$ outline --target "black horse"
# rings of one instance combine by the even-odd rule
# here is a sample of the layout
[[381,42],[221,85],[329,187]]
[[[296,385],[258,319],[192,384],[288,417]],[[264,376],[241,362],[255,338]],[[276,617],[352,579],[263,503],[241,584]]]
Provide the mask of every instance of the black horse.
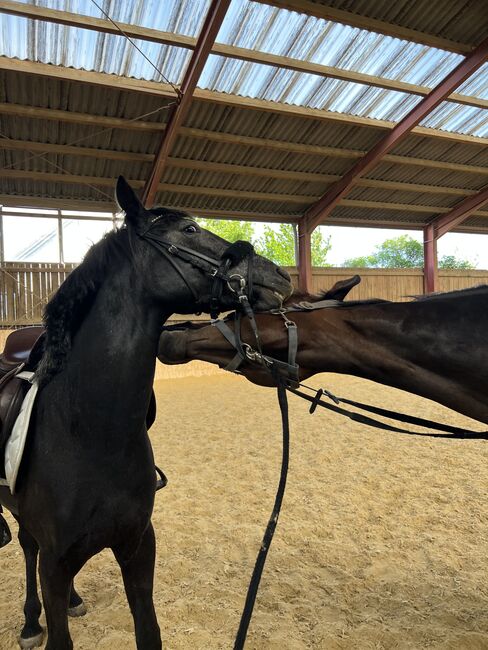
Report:
[[[124,227],[111,233],[90,249],[83,262],[66,280],[45,309],[46,347],[37,375],[39,391],[30,426],[28,440],[15,495],[11,495],[7,488],[0,488],[0,502],[9,509],[19,522],[19,539],[25,554],[27,585],[24,626],[20,642],[23,648],[41,644],[43,632],[39,624],[41,605],[37,594],[36,569],[38,552],[41,587],[48,628],[47,650],[68,650],[73,647],[68,628],[67,608],[80,612],[84,604],[73,588],[73,578],[90,557],[107,547],[112,549],[121,571],[134,622],[138,649],[150,650],[162,648],[152,597],[155,554],[155,540],[151,520],[156,482],[153,455],[145,424],[151,393],[159,335],[162,323],[174,312],[187,313],[209,309],[212,291],[217,295],[222,308],[231,308],[238,303],[229,275],[245,276],[253,286],[253,302],[257,309],[275,308],[292,292],[288,274],[264,258],[254,257],[251,271],[248,258],[234,252],[225,256],[229,243],[201,228],[185,213],[161,208],[146,211],[124,179],[118,178],[117,199],[126,216]],[[225,261],[215,276],[215,259]]]

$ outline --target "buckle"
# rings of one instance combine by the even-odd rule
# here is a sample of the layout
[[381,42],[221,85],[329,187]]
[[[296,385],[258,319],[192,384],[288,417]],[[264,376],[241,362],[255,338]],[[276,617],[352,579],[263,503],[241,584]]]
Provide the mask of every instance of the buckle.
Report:
[[179,250],[178,249],[175,245],[171,244],[167,249],[170,254],[174,255],[178,254]]

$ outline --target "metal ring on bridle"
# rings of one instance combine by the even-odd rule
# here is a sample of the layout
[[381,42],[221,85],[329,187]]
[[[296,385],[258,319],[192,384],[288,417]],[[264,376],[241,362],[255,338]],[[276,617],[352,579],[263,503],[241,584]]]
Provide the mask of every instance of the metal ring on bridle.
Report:
[[[247,284],[246,280],[242,275],[238,274],[233,274],[229,276],[228,275],[227,285],[230,291],[236,294],[241,293],[242,293]],[[238,291],[233,287],[231,283],[233,279],[239,279],[240,291]]]

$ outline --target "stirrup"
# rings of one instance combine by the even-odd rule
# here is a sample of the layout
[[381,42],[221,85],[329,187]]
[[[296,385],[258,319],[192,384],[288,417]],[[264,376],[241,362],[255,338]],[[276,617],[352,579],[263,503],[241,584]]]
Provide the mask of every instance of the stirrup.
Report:
[[0,548],[6,546],[12,539],[11,533],[7,522],[1,514],[0,517]]
[[168,482],[168,480],[166,476],[162,470],[156,466],[155,467],[156,472],[159,476],[159,477],[156,484],[156,492],[166,486]]

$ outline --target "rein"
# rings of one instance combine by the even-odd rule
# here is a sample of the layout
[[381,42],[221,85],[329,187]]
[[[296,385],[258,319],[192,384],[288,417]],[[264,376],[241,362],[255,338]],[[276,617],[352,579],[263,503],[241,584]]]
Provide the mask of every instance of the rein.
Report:
[[[340,402],[364,411],[401,422],[425,427],[448,434],[448,438],[471,439],[487,439],[488,433],[467,430],[433,421],[343,398],[339,398],[324,388],[315,389],[305,385],[299,381],[299,366],[295,363],[298,343],[298,326],[285,315],[289,313],[337,307],[342,304],[339,300],[323,300],[315,303],[302,302],[289,307],[271,311],[267,314],[279,315],[284,319],[288,334],[288,363],[261,353],[261,349],[255,350],[248,344],[242,342],[240,334],[241,315],[236,316],[236,335],[223,320],[212,321],[211,325],[217,327],[236,350],[236,355],[224,369],[239,373],[239,367],[245,361],[259,365],[268,371],[276,381],[284,381],[287,390],[311,403],[309,411],[312,415],[319,406],[345,416],[354,421],[384,430],[411,435],[426,436],[435,436],[435,434],[417,432],[396,427],[354,411],[339,407]],[[322,400],[322,395],[330,398],[336,405],[330,404]],[[314,397],[298,389],[299,388],[315,393]]]
[[[281,411],[283,438],[281,472],[273,509],[266,528],[248,588],[246,599],[234,645],[234,650],[243,650],[262,574],[268,553],[278,521],[286,485],[289,460],[290,437],[288,411],[287,390],[311,403],[310,410],[311,415],[319,406],[345,416],[354,421],[381,429],[411,435],[471,439],[488,439],[488,432],[469,431],[459,428],[342,398],[338,398],[326,389],[314,389],[299,382],[299,367],[296,361],[298,346],[298,329],[296,323],[287,317],[286,313],[336,307],[342,303],[335,300],[324,300],[316,303],[300,303],[289,308],[274,310],[268,313],[278,315],[283,319],[288,335],[288,358],[285,362],[263,354],[259,337],[259,333],[252,310],[249,305],[250,314],[244,310],[249,317],[256,344],[256,348],[242,341],[241,334],[242,313],[238,312],[235,316],[235,331],[231,329],[225,320],[212,320],[211,325],[217,328],[237,352],[225,369],[239,374],[239,367],[245,361],[259,365],[269,371],[277,386],[278,399]],[[430,433],[418,433],[390,425],[348,409],[340,408],[339,403],[344,403],[371,413],[406,423],[417,425],[444,432],[443,436]],[[330,404],[321,399],[325,395],[336,403]],[[314,396],[303,392],[300,388],[314,392]]]

